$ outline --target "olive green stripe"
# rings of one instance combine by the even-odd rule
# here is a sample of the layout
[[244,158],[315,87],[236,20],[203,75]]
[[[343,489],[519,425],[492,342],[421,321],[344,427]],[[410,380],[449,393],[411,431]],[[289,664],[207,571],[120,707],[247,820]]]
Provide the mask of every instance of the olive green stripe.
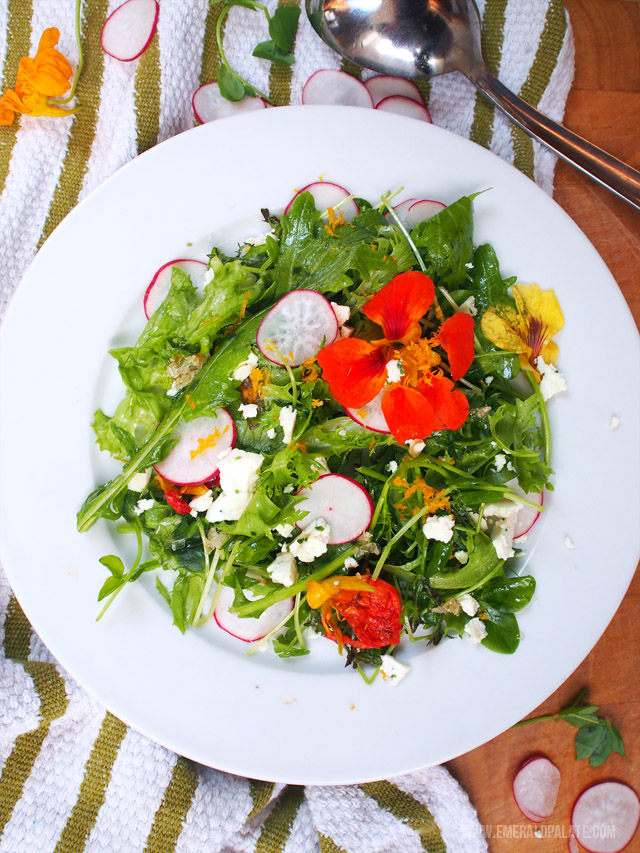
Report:
[[[0,94],[15,86],[17,72],[21,56],[27,56],[30,50],[32,6],[31,0],[9,0],[8,6],[7,29],[7,46],[2,73],[2,81]],[[12,125],[0,127],[0,194],[3,192],[9,172],[11,159],[17,136],[20,119],[17,115]]]
[[18,662],[26,661],[29,655],[32,632],[31,626],[15,597],[11,595],[6,612],[4,642],[4,651],[6,657]]
[[74,853],[83,850],[96,821],[99,810],[104,802],[107,788],[111,778],[113,766],[117,757],[120,745],[127,731],[127,726],[107,711],[86,765],[84,776],[81,783],[77,799],[55,848],[55,853]]
[[341,65],[341,70],[346,73],[357,78],[357,79],[361,80],[362,74],[362,67],[351,61],[343,58]]
[[254,853],[281,853],[289,838],[293,824],[304,798],[304,788],[300,786],[288,785],[278,799],[272,812],[265,821],[256,845]]
[[82,107],[74,117],[63,166],[40,240],[40,246],[77,202],[82,188],[96,131],[104,66],[104,53],[100,44],[100,33],[105,20],[108,7],[108,0],[93,0],[83,4],[83,16],[81,34],[85,58],[84,68],[78,84],[77,93],[77,103]]
[[[567,26],[565,12],[562,0],[551,0],[547,13],[543,30],[538,46],[535,58],[525,82],[520,91],[521,97],[533,106],[537,106],[549,83],[563,44]],[[534,165],[533,144],[531,138],[519,127],[512,125],[511,130],[514,153],[514,165],[531,178],[534,179]]]
[[320,833],[318,833],[318,838],[320,850],[320,853],[348,853],[345,849],[337,845],[331,838]]
[[145,845],[144,853],[168,853],[173,850],[184,825],[184,821],[189,810],[198,785],[198,777],[191,762],[182,757],[178,757],[161,803],[155,814],[153,824]]
[[419,90],[423,98],[425,106],[429,109],[429,104],[431,92],[431,82],[430,78],[417,78],[413,80],[413,81]]
[[275,787],[275,783],[250,779],[250,793],[252,798],[253,806],[247,817],[247,821],[252,818],[266,807],[270,801]]
[[134,95],[134,104],[136,116],[136,141],[138,155],[154,146],[157,142],[160,130],[161,94],[161,68],[159,36],[157,30],[150,44],[139,59],[136,73]]
[[[272,63],[269,78],[269,97],[275,106],[290,105],[291,97],[292,67],[277,63]],[[279,0],[277,8],[284,7],[300,6],[300,0]],[[295,38],[292,48],[293,53],[295,50]]]
[[[216,29],[219,18],[222,13],[226,8],[225,3],[219,2],[215,3],[210,3],[205,22],[205,29],[201,62],[201,68],[199,81],[201,85],[216,80],[220,61],[220,55],[217,43],[216,33]],[[227,19],[224,19],[222,27],[222,31],[223,35]]]
[[399,820],[405,823],[418,833],[420,837],[422,848],[429,853],[446,853],[446,846],[432,814],[426,807],[411,796],[402,791],[388,781],[365,783],[360,786],[363,791],[377,802],[380,807],[389,811]]
[[[508,0],[487,0],[483,17],[481,35],[482,51],[487,67],[492,74],[497,75],[499,71],[504,40],[505,19]],[[475,142],[489,149],[493,133],[493,129],[495,113],[494,108],[485,96],[477,91],[474,109],[474,117],[469,137]]]
[[29,661],[24,664],[25,671],[33,678],[35,688],[40,700],[39,714],[44,722],[49,722],[62,716],[65,712],[68,704],[65,683],[55,664],[48,662]]

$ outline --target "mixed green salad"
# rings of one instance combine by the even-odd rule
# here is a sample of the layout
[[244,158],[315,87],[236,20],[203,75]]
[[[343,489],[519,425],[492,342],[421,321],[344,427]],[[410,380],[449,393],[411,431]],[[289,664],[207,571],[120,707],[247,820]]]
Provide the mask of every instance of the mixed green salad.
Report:
[[90,493],[78,514],[78,529],[85,532],[100,518],[116,523],[119,532],[137,537],[137,556],[129,567],[115,554],[100,559],[109,573],[99,593],[103,612],[126,585],[151,572],[180,632],[212,622],[256,650],[270,643],[281,658],[309,654],[309,637],[324,635],[354,668],[371,665],[396,683],[408,669],[391,654],[400,641],[436,645],[445,637],[460,636],[496,652],[514,653],[520,640],[516,613],[532,599],[536,580],[517,573],[517,555],[542,507],[543,490],[550,489],[550,429],[545,400],[564,387],[552,338],[563,322],[554,293],[503,278],[492,245],[473,245],[473,196],[412,212],[388,195],[378,204],[350,196],[328,208],[315,184],[297,194],[283,215],[261,211],[271,231],[240,245],[234,257],[212,247],[201,288],[176,264],[168,288],[135,344],[111,350],[127,392],[111,416],[98,409],[93,426],[99,447],[122,462],[122,473]]

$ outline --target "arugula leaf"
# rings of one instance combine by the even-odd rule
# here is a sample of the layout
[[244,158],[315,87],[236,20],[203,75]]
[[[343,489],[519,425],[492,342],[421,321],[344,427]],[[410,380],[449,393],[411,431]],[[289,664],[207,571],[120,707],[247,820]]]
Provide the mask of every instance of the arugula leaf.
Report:
[[423,256],[427,272],[436,283],[445,285],[449,288],[460,286],[467,281],[469,271],[466,264],[472,264],[474,255],[473,238],[473,221],[472,196],[464,196],[434,216],[418,224],[411,232],[411,238]]
[[475,298],[476,307],[481,311],[487,308],[512,303],[507,290],[517,279],[517,276],[504,280],[500,273],[498,258],[493,247],[487,243],[476,248],[473,255],[473,266],[471,270],[471,281],[470,288]]

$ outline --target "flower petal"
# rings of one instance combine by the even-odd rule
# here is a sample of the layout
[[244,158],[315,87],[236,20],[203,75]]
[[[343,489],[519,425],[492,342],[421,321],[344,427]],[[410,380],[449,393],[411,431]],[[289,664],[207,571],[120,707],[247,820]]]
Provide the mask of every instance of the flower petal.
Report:
[[529,353],[530,349],[520,335],[516,323],[515,312],[511,312],[498,314],[491,310],[485,310],[481,320],[481,329],[488,340],[500,349],[517,353]]
[[382,402],[382,410],[390,430],[398,442],[403,445],[405,441],[416,439],[423,439],[432,433],[436,427],[436,421],[432,405],[426,397],[415,389],[402,386],[391,388],[384,396]]
[[346,338],[335,342],[320,350],[317,359],[323,371],[323,378],[328,382],[332,395],[341,405],[351,407],[360,407],[371,401],[383,387],[387,377],[386,364],[382,350],[366,341],[355,338]]
[[430,404],[434,413],[434,430],[457,430],[462,426],[469,414],[469,403],[465,395],[459,390],[454,388],[453,382],[446,377],[433,375],[428,382],[420,383],[419,390]]
[[432,280],[424,273],[409,271],[396,276],[387,284],[368,302],[362,308],[363,313],[383,329],[385,337],[388,341],[398,341],[406,336],[424,315],[433,301],[435,293],[435,287]]
[[[527,285],[517,284],[512,287],[512,292],[518,312],[527,319],[529,330],[534,319],[544,330],[544,340],[542,345],[556,335],[562,328],[564,324],[564,317],[554,291],[550,290],[544,291],[536,284]],[[530,340],[526,341],[534,350],[535,348]],[[536,355],[540,354],[539,350]]]
[[474,330],[475,324],[473,319],[470,315],[463,313],[455,313],[443,323],[438,333],[438,339],[447,354],[453,380],[459,380],[467,371],[475,358],[474,343]]

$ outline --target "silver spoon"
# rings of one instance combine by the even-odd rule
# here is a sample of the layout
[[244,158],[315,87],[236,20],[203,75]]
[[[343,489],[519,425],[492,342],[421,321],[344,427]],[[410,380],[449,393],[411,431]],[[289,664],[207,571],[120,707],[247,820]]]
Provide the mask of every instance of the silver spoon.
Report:
[[383,73],[410,78],[435,76],[455,71],[464,73],[490,101],[509,116],[514,122],[553,151],[635,207],[640,209],[640,173],[546,116],[521,99],[490,74],[482,58],[479,15],[474,0],[306,0],[308,16],[313,27],[326,43],[344,57],[362,66]]

